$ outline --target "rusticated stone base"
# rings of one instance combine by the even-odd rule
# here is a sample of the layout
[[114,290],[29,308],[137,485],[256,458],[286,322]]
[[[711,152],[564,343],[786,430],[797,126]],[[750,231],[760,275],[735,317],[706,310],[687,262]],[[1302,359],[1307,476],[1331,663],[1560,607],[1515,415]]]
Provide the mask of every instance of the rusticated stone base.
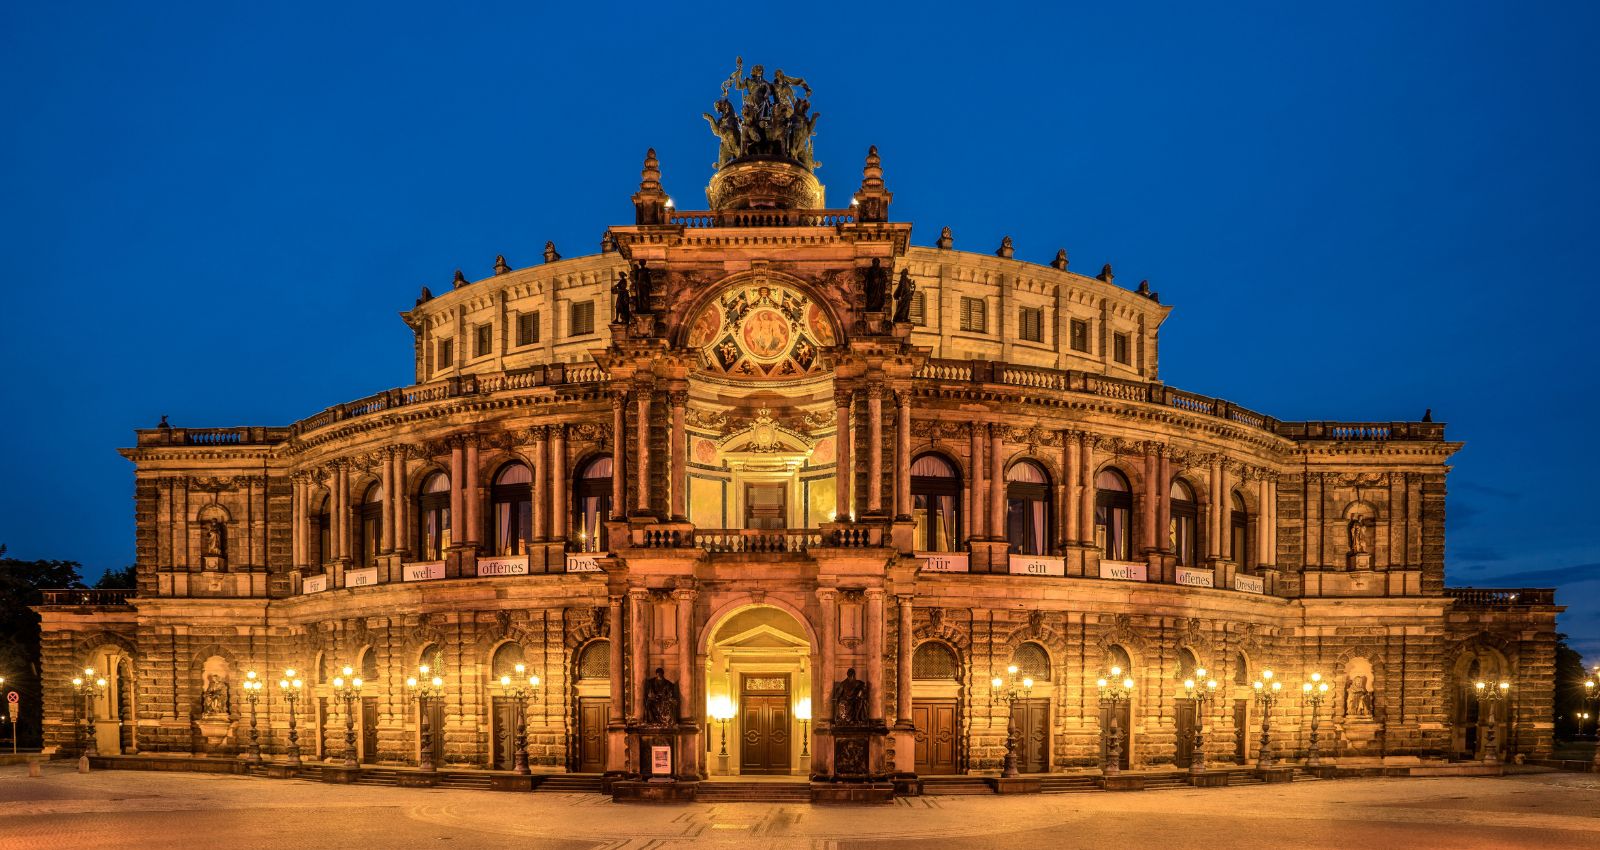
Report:
[[531,791],[534,787],[532,775],[507,774],[491,776],[491,791],[524,792]]
[[430,772],[402,772],[397,774],[397,787],[420,788],[428,788],[438,786],[438,774]]
[[699,782],[657,781],[622,780],[611,783],[611,794],[614,802],[669,804],[681,804],[695,802]]
[[1293,781],[1294,768],[1290,767],[1259,768],[1255,771],[1256,775],[1265,783],[1271,784],[1276,783],[1288,783]]
[[1224,770],[1212,772],[1192,773],[1188,776],[1190,785],[1196,787],[1224,787],[1228,785],[1230,780],[1230,774]]
[[1118,774],[1118,775],[1102,777],[1099,781],[1100,788],[1107,791],[1143,791],[1145,787],[1145,777],[1138,775]]
[[298,768],[286,764],[278,763],[268,764],[265,768],[265,773],[269,778],[280,779],[288,779],[293,778]]
[[894,785],[890,782],[812,782],[811,787],[811,799],[813,803],[887,804],[892,802],[894,797]]
[[1019,776],[1015,777],[998,777],[993,781],[996,794],[1024,794],[1039,793],[1041,789],[1041,780],[1036,776]]
[[321,774],[321,780],[328,783],[341,784],[352,784],[360,777],[360,767],[330,766],[323,767]]
[[896,776],[892,778],[895,796],[909,797],[922,795],[922,785],[919,778],[913,774],[905,776]]

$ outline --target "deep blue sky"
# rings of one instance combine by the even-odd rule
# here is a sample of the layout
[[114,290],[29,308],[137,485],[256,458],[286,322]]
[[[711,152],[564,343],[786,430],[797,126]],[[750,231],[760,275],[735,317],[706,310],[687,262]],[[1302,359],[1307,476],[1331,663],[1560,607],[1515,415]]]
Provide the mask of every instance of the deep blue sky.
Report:
[[9,3],[0,13],[0,244],[6,282],[0,434],[8,450],[0,534],[14,556],[80,559],[90,576],[133,560],[132,467],[114,452],[166,412],[177,425],[279,424],[411,379],[411,337],[397,317],[424,283],[445,290],[457,265],[484,277],[498,252],[518,266],[535,262],[547,238],[569,256],[593,252],[607,223],[629,222],[642,152],[654,145],[679,206],[700,207],[716,146],[702,120],[737,55],[803,76],[816,88],[821,175],[838,204],[854,189],[866,146],[880,146],[897,219],[913,221],[918,245],[951,225],[959,247],[988,252],[1009,233],[1020,257],[1044,263],[1063,245],[1082,271],[1111,260],[1126,285],[1147,277],[1176,310],[1163,330],[1163,378],[1286,419],[1415,419],[1429,406],[1467,446],[1455,459],[1448,506],[1451,584],[1560,586],[1564,628],[1591,659],[1600,659],[1600,543],[1596,542],[1594,258],[1599,162],[1600,5],[1584,3],[1086,5],[1045,11],[990,4],[734,5],[479,4],[446,14],[425,3],[349,6]]

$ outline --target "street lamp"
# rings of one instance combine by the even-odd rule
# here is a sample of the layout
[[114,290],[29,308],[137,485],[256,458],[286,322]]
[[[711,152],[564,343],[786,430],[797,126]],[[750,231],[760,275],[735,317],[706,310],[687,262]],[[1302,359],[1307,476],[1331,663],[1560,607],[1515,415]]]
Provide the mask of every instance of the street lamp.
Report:
[[734,707],[731,700],[726,696],[718,696],[712,700],[708,709],[713,721],[719,725],[721,731],[719,757],[725,758],[729,755],[726,745],[727,741],[726,730],[727,724],[734,716]]
[[1311,708],[1310,735],[1308,756],[1306,762],[1306,766],[1316,766],[1320,764],[1318,744],[1319,707],[1328,693],[1329,685],[1324,681],[1321,672],[1313,672],[1309,681],[1302,684],[1303,699]]
[[796,716],[802,723],[802,757],[809,756],[809,726],[812,716],[812,705],[809,696],[798,700],[795,711]]
[[432,700],[442,697],[444,692],[444,680],[440,676],[432,674],[429,664],[421,664],[418,668],[418,674],[407,678],[405,683],[408,691],[418,702],[419,710],[419,769],[423,771],[434,771],[431,720],[430,704]]
[[529,775],[526,729],[527,718],[526,703],[530,698],[536,697],[540,686],[540,678],[536,675],[526,674],[526,666],[519,661],[514,668],[516,676],[504,675],[499,676],[499,683],[503,693],[514,701],[516,737],[515,741],[514,770],[517,774]]
[[1496,737],[1498,723],[1497,714],[1497,705],[1508,697],[1511,684],[1507,681],[1502,680],[1495,683],[1490,683],[1480,680],[1474,683],[1475,693],[1478,699],[1481,713],[1486,703],[1489,717],[1485,737],[1485,749],[1483,761],[1490,764],[1499,763],[1498,745]]
[[280,692],[288,705],[288,736],[287,763],[290,767],[297,768],[301,766],[301,755],[298,742],[297,719],[295,705],[301,696],[304,684],[293,668],[287,668],[279,682]]
[[244,681],[241,685],[244,691],[244,695],[250,711],[250,737],[249,752],[244,760],[249,764],[258,765],[262,763],[257,720],[257,706],[264,683],[258,676],[257,671],[251,670],[246,672]]
[[85,707],[85,743],[81,754],[84,759],[98,755],[94,710],[94,701],[97,696],[102,696],[106,693],[107,679],[97,675],[94,668],[86,666],[81,676],[72,678],[72,684],[77,694],[83,698]]
[[1033,685],[1032,677],[1023,677],[1019,679],[1019,666],[1010,664],[1007,669],[1008,679],[996,677],[991,680],[991,695],[997,701],[1002,702],[1006,705],[1007,728],[1002,773],[1002,777],[1014,777],[1018,775],[1016,764],[1016,730],[1011,709],[1013,703],[1019,699],[1029,699]]
[[1121,740],[1120,717],[1121,706],[1129,702],[1135,684],[1133,678],[1124,676],[1120,667],[1114,665],[1109,671],[1109,676],[1096,679],[1101,707],[1110,709],[1110,720],[1107,745],[1107,755],[1102,764],[1102,773],[1106,776],[1116,775],[1120,769],[1121,751]]
[[[1214,679],[1206,678],[1207,672],[1205,668],[1197,668],[1194,678],[1186,678],[1183,683],[1186,695],[1194,703],[1196,715],[1193,730],[1193,743],[1191,761],[1189,771],[1194,774],[1202,773],[1206,770],[1204,743],[1204,726],[1208,715],[1207,706],[1214,698],[1218,684]],[[1203,684],[1196,679],[1204,679]]]
[[355,768],[359,765],[356,742],[354,705],[361,692],[363,680],[359,677],[353,675],[354,671],[353,666],[345,665],[342,669],[341,674],[332,680],[333,692],[336,698],[343,702],[346,723],[344,768]]
[[1256,701],[1262,713],[1261,737],[1257,763],[1258,770],[1272,767],[1276,762],[1271,750],[1270,733],[1270,715],[1282,691],[1282,681],[1274,679],[1273,671],[1267,669],[1262,671],[1262,677],[1252,683]]

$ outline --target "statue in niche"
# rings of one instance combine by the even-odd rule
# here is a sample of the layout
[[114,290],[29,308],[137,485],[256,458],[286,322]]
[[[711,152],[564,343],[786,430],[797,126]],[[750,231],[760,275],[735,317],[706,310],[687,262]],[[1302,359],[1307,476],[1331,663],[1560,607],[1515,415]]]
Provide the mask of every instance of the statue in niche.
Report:
[[620,271],[611,289],[613,300],[613,324],[627,324],[631,318],[631,298],[629,281],[627,271]]
[[664,668],[657,667],[653,677],[646,681],[644,698],[645,714],[645,724],[655,726],[668,726],[678,723],[681,699],[678,686],[664,676]]
[[209,558],[214,558],[224,562],[226,558],[226,529],[222,520],[214,518],[204,522],[202,530],[202,556]]
[[227,686],[220,675],[214,673],[207,676],[207,683],[202,692],[202,714],[209,717],[224,716],[230,715],[231,701],[229,691]]
[[870,267],[863,272],[863,281],[865,308],[866,312],[882,312],[885,306],[885,302],[888,292],[888,272],[882,267],[880,258],[873,258]]
[[1351,554],[1367,554],[1370,550],[1370,540],[1367,520],[1360,515],[1354,515],[1349,518],[1347,525],[1348,549]]
[[1373,692],[1368,688],[1366,675],[1356,675],[1346,684],[1345,704],[1347,717],[1363,719],[1369,719],[1373,716],[1374,706]]
[[902,269],[894,294],[895,306],[893,320],[897,323],[910,322],[910,311],[914,297],[916,286],[907,269]]
[[640,261],[635,265],[634,283],[635,297],[634,312],[639,315],[646,315],[652,312],[650,303],[653,285],[652,280],[652,272],[646,265],[644,261]]
[[835,684],[831,695],[833,706],[833,723],[841,727],[866,724],[868,688],[864,681],[856,678],[855,668],[849,668],[845,678]]

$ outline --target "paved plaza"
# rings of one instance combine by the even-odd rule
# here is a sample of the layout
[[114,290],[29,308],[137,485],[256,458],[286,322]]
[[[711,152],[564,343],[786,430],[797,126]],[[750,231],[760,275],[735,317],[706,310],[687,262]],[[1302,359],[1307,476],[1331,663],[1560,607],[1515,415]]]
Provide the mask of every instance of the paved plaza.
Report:
[[1159,846],[1164,850],[1279,847],[1378,850],[1400,847],[1497,848],[1600,847],[1600,777],[1554,773],[1497,778],[1359,779],[1220,789],[995,797],[922,797],[878,807],[829,807],[804,804],[734,803],[663,807],[617,804],[597,795],[353,787],[219,775],[110,771],[79,775],[66,764],[47,765],[42,778],[27,778],[25,767],[0,767],[0,848],[182,848],[340,848],[346,850],[395,847],[486,848],[761,848],[821,850],[864,848],[1114,848]]

